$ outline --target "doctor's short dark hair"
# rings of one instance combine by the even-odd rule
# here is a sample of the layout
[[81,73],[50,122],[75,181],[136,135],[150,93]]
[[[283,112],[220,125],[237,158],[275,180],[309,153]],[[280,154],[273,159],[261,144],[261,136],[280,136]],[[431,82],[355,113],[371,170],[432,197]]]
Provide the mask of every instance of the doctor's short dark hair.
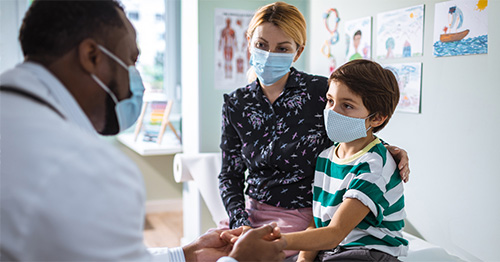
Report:
[[106,44],[108,40],[108,34],[112,29],[121,28],[126,28],[117,10],[124,10],[116,0],[34,0],[25,16],[20,30],[19,39],[24,56],[34,57],[41,62],[49,63],[65,54],[77,46],[86,38],[93,38],[102,44]]
[[357,59],[346,63],[334,71],[330,76],[328,82],[328,86],[333,81],[342,83],[348,87],[353,92],[361,97],[364,105],[368,110],[370,114],[378,114],[382,116],[388,116],[383,124],[373,129],[374,133],[379,131],[386,126],[395,110],[398,103],[400,95],[398,83],[394,74],[391,70],[384,68],[376,62],[364,59]]

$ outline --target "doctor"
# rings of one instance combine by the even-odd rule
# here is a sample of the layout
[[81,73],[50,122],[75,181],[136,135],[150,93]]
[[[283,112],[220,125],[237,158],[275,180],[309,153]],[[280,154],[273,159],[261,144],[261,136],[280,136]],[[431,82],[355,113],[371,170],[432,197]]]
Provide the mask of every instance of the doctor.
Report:
[[[19,37],[26,62],[0,75],[1,149],[0,260],[43,261],[185,261],[215,260],[225,255],[221,260],[234,261],[282,260],[285,256],[282,250],[285,244],[276,227],[267,225],[242,236],[234,246],[220,238],[222,231],[216,231],[202,236],[185,247],[155,249],[154,255],[143,245],[143,230],[145,193],[141,174],[135,165],[115,148],[99,138],[98,134],[113,135],[132,126],[139,114],[144,90],[140,76],[134,66],[139,53],[136,43],[135,31],[117,2],[113,0],[97,1],[51,1],[35,0],[26,14]],[[239,235],[242,230],[233,230],[225,233]]]

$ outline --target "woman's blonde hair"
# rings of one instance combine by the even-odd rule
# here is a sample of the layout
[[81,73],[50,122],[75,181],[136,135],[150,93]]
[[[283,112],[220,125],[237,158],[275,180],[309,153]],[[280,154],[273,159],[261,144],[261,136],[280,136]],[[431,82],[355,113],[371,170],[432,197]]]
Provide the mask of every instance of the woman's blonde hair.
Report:
[[[258,9],[250,22],[246,33],[247,37],[251,39],[256,28],[260,25],[267,22],[272,23],[282,30],[287,35],[291,37],[296,43],[298,48],[301,46],[305,46],[306,42],[306,22],[303,15],[295,6],[282,2],[277,2],[263,6]],[[255,73],[251,67],[247,75],[249,82],[255,81],[256,77]]]

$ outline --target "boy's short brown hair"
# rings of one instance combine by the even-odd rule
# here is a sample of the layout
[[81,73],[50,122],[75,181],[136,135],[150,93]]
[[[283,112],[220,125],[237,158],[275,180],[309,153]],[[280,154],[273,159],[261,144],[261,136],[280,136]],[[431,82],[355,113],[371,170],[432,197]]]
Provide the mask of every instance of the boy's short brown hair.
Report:
[[377,114],[388,117],[383,124],[373,129],[374,133],[379,131],[386,126],[394,111],[399,101],[399,90],[398,83],[392,71],[384,68],[377,63],[369,60],[362,59],[358,59],[346,63],[334,71],[330,76],[327,84],[330,85],[332,81],[339,82],[347,86],[353,92],[361,97],[365,106],[371,114]]

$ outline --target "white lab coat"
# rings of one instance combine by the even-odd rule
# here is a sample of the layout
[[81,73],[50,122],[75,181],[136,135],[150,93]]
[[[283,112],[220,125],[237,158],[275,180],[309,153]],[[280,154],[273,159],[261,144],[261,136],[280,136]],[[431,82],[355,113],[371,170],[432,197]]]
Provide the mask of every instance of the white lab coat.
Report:
[[40,65],[30,62],[21,64],[0,76],[0,85],[16,87],[30,93],[52,105],[55,109],[28,97],[10,92],[0,92],[1,135],[0,220],[0,260],[47,261],[147,261],[151,260],[174,261],[183,261],[184,257],[181,248],[157,250],[158,256],[152,256],[143,243],[143,233],[145,193],[141,173],[133,162],[107,142],[98,136],[90,122],[69,92],[50,72]]

